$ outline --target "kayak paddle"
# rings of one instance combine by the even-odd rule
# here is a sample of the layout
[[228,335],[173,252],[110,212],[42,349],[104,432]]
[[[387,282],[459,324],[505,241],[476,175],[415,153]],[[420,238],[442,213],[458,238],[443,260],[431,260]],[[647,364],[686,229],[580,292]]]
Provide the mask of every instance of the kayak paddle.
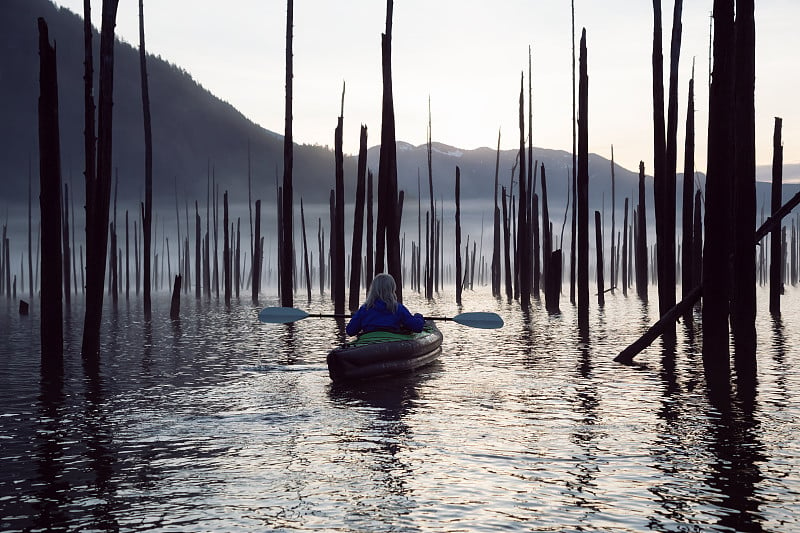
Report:
[[[339,318],[344,319],[352,317],[348,314],[311,314],[299,309],[290,307],[265,307],[259,313],[259,321],[266,323],[289,323],[309,318]],[[425,317],[426,320],[441,321],[452,321],[470,327],[484,329],[495,329],[502,328],[504,324],[503,320],[498,314],[489,312],[465,312],[452,317]]]

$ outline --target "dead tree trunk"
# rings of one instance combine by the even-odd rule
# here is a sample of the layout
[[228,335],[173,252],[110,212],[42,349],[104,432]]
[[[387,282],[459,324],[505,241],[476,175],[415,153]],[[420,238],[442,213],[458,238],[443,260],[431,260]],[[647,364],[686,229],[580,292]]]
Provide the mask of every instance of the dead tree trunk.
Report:
[[518,226],[517,237],[517,248],[520,261],[519,268],[520,303],[523,308],[527,308],[530,304],[531,282],[531,256],[529,248],[530,238],[527,216],[528,210],[528,195],[526,185],[527,174],[526,169],[525,133],[524,114],[524,81],[521,76],[519,100],[519,131],[520,135],[519,148],[520,169],[519,182]]
[[498,200],[499,169],[500,147],[500,132],[498,132],[498,144],[496,154],[496,167],[494,187],[494,210],[493,214],[494,226],[494,236],[492,262],[491,268],[492,282],[492,294],[496,297],[500,297],[501,273],[501,218]]
[[636,209],[636,232],[635,255],[636,284],[637,294],[641,300],[647,301],[648,293],[647,229],[646,214],[645,175],[644,162],[640,161],[639,176],[638,201],[638,205]]
[[344,181],[343,158],[343,120],[344,88],[343,86],[342,97],[342,109],[335,132],[335,201],[334,224],[332,231],[336,235],[333,259],[335,268],[331,271],[335,272],[334,297],[334,313],[343,314],[345,307],[345,255],[344,232]]
[[505,187],[502,187],[502,206],[503,230],[505,247],[504,252],[505,276],[505,284],[506,296],[509,301],[513,299],[513,290],[512,283],[513,273],[511,268],[510,249],[510,235],[507,208],[506,191]]
[[63,207],[62,238],[63,262],[63,292],[65,305],[69,308],[71,300],[70,295],[71,291],[70,278],[70,254],[69,235],[70,231],[69,222],[69,207],[68,203],[69,193],[68,184],[64,182],[64,195],[61,202]]
[[223,195],[223,224],[224,228],[223,241],[223,264],[224,286],[224,300],[226,307],[230,308],[232,289],[231,266],[231,252],[229,228],[228,209],[228,193],[226,189]]
[[[40,74],[38,113],[38,124],[40,167],[40,206],[42,237],[42,255],[48,259],[41,263],[41,318],[40,322],[41,344],[41,362],[43,370],[61,368],[63,353],[62,263],[61,234],[61,182],[57,71],[55,47],[50,44],[47,24],[41,16],[38,20],[39,38]],[[7,240],[5,246],[5,267],[7,277],[11,269]]]
[[354,313],[359,307],[362,247],[364,228],[365,185],[367,168],[367,127],[362,124],[360,135],[360,145],[357,172],[357,179],[354,212],[351,258],[349,302],[349,310]]
[[[693,210],[694,192],[694,81],[693,76],[689,81],[689,88],[687,110],[684,157],[684,167],[682,205],[682,243],[681,274],[682,296],[684,299],[699,280],[693,277],[694,252],[693,237],[693,229],[694,215]],[[687,313],[687,318],[691,315]]]
[[140,44],[139,48],[141,91],[143,112],[144,142],[145,154],[145,197],[142,227],[144,240],[142,253],[144,262],[143,273],[144,292],[143,307],[145,319],[150,321],[151,315],[151,289],[152,277],[151,273],[152,249],[152,140],[148,77],[147,72],[143,6],[143,0],[139,0],[139,30]]
[[170,316],[171,320],[180,320],[180,295],[182,283],[182,276],[179,274],[175,276],[171,299],[170,312]]
[[374,273],[374,261],[375,255],[373,247],[374,240],[373,201],[373,175],[371,170],[367,171],[367,200],[366,204],[367,218],[366,243],[367,248],[366,253],[366,264],[365,281],[366,289],[369,290]]
[[629,200],[626,196],[624,204],[624,225],[623,232],[622,255],[622,288],[623,296],[627,296],[628,280],[628,255],[630,252],[628,245],[628,208]]
[[99,359],[99,340],[103,302],[103,287],[105,276],[105,260],[108,244],[108,232],[112,154],[112,126],[114,43],[114,30],[118,0],[104,0],[103,4],[101,28],[97,152],[96,176],[87,185],[87,236],[86,240],[87,252],[86,307],[82,345],[82,355],[94,363]]
[[456,255],[455,259],[456,275],[455,281],[456,293],[456,301],[457,305],[461,305],[462,285],[461,281],[462,277],[461,246],[461,231],[460,208],[460,168],[456,165],[455,190],[455,251]]
[[602,307],[604,304],[604,266],[603,249],[602,228],[601,215],[599,211],[595,211],[595,222],[596,244],[596,268],[598,300],[598,305]]
[[574,306],[576,303],[576,242],[577,232],[576,228],[577,218],[577,189],[576,136],[576,124],[577,114],[576,110],[575,55],[575,17],[574,0],[571,0],[571,30],[572,52],[572,152],[572,206],[571,229],[570,272],[570,301]]
[[257,303],[259,299],[261,272],[261,217],[261,199],[255,201],[255,229],[254,250],[254,254],[252,258],[252,297],[253,303]]
[[310,274],[309,259],[308,247],[307,246],[306,229],[302,196],[300,200],[301,214],[301,225],[303,244],[304,271],[306,280],[308,302],[311,302],[312,294],[312,282]]
[[588,331],[589,311],[588,260],[589,247],[588,240],[588,84],[587,63],[586,32],[583,28],[580,42],[579,77],[578,145],[578,174],[577,179],[578,193],[578,232],[577,249],[579,258],[577,287],[578,297],[578,318],[579,330]]
[[733,272],[731,298],[731,324],[735,349],[734,357],[736,371],[740,378],[746,377],[751,382],[755,378],[756,366],[756,271],[755,256],[751,243],[754,239],[756,221],[755,158],[755,108],[754,103],[755,81],[755,29],[753,0],[738,0],[736,4],[735,33],[735,113],[733,211],[737,214],[733,219]]
[[286,46],[285,109],[284,160],[282,196],[282,241],[281,256],[283,260],[280,275],[281,305],[287,307],[293,307],[293,234],[292,230],[293,208],[293,179],[292,175],[293,163],[292,117],[292,96],[293,62],[292,56],[293,22],[293,0],[287,0]]
[[[782,291],[780,223],[772,231],[770,241],[770,273],[769,277],[770,291],[769,308],[771,315],[780,316],[780,296]],[[771,216],[775,216],[781,203],[782,191],[782,173],[783,157],[782,134],[782,118],[775,117],[774,125],[773,144],[772,179],[771,198]]]
[[724,385],[729,383],[729,331],[728,327],[730,288],[730,227],[731,195],[729,185],[733,170],[733,130],[734,82],[735,67],[733,53],[735,40],[734,23],[734,0],[715,0],[714,5],[714,73],[710,89],[709,108],[708,167],[706,182],[705,243],[703,273],[704,296],[703,305],[703,360],[707,378],[711,383]]

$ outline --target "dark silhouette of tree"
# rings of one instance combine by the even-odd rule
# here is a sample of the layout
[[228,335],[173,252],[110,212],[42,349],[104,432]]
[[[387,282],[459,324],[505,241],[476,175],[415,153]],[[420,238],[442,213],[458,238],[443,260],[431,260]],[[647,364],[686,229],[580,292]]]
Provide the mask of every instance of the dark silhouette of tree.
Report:
[[460,192],[460,168],[456,165],[455,188],[455,252],[456,276],[455,280],[456,292],[456,303],[461,306],[462,300],[462,274],[461,247]]
[[362,248],[364,229],[364,215],[365,191],[367,167],[367,129],[366,125],[361,125],[359,154],[358,158],[357,177],[354,212],[351,258],[349,302],[349,310],[354,313],[359,307],[360,284],[362,259]]
[[734,4],[733,0],[715,0],[713,10],[714,23],[713,64],[714,69],[709,97],[708,167],[706,181],[704,262],[703,269],[703,358],[706,377],[713,389],[716,385],[729,386],[729,335],[728,324],[730,287],[729,276],[730,262],[731,195],[729,183],[733,172],[733,117],[731,111],[734,105]]
[[577,190],[576,136],[576,121],[577,115],[576,111],[575,74],[575,17],[574,0],[571,0],[571,26],[572,48],[572,154],[572,202],[571,235],[570,266],[570,301],[574,306],[576,302],[576,244]]
[[646,214],[645,173],[644,162],[640,160],[639,175],[638,200],[635,217],[636,229],[635,258],[636,284],[637,294],[640,299],[647,301],[648,295],[647,227]]
[[[782,271],[782,253],[780,235],[780,223],[771,231],[770,244],[770,272],[769,278],[770,290],[769,308],[771,315],[780,316],[780,296],[783,288]],[[783,152],[782,139],[782,118],[775,117],[774,124],[772,174],[771,201],[771,215],[775,216],[781,204]]]
[[735,348],[734,358],[737,375],[752,385],[756,372],[756,264],[752,244],[755,240],[756,208],[755,174],[756,170],[755,153],[755,108],[754,103],[755,81],[755,29],[753,0],[738,0],[736,4],[735,33],[735,115],[733,210],[737,215],[733,217],[733,270],[731,300],[731,323]]
[[577,241],[578,263],[577,295],[578,303],[578,319],[579,329],[588,332],[589,308],[588,261],[589,246],[588,239],[588,83],[587,64],[586,31],[584,27],[580,41],[579,70],[578,139],[577,204],[577,216],[578,232]]
[[293,157],[292,122],[292,89],[293,67],[292,51],[293,13],[293,0],[287,0],[286,46],[285,117],[284,152],[283,184],[282,191],[282,244],[281,249],[282,265],[280,275],[281,305],[287,307],[293,307],[293,234],[292,230],[293,210],[293,188],[292,179]]
[[303,263],[306,282],[308,303],[310,302],[312,297],[312,282],[310,274],[309,257],[307,242],[303,200],[301,196],[300,202],[301,214],[301,225],[303,249]]
[[528,210],[527,204],[528,198],[526,183],[527,176],[526,167],[525,132],[524,109],[524,74],[520,81],[519,106],[519,130],[520,136],[519,153],[520,167],[517,244],[518,255],[520,260],[519,265],[520,304],[526,309],[530,304],[531,282],[531,254],[529,249],[530,239],[527,216]]
[[152,190],[153,166],[151,118],[145,40],[143,4],[143,0],[139,0],[139,36],[140,40],[139,47],[141,91],[143,114],[143,122],[145,157],[145,200],[142,213],[143,241],[143,289],[144,293],[143,308],[146,321],[151,319],[151,289],[152,277],[151,273],[152,227]]
[[345,306],[345,254],[344,231],[344,206],[345,202],[344,191],[343,146],[343,113],[345,89],[343,84],[341,111],[335,132],[335,206],[332,233],[335,237],[334,242],[335,246],[332,256],[332,277],[334,306],[334,313],[343,314]]
[[[38,20],[40,68],[40,87],[38,105],[40,181],[41,247],[44,260],[41,264],[41,316],[40,325],[42,370],[60,369],[62,365],[63,349],[62,269],[61,228],[61,173],[58,108],[58,85],[55,47],[50,44],[47,24],[41,16]],[[8,257],[9,247],[4,228],[5,268],[8,279],[11,267]],[[7,290],[11,284],[7,281]]]
[[595,231],[596,237],[595,241],[596,249],[596,268],[598,299],[598,306],[604,306],[604,262],[603,251],[602,228],[601,215],[599,211],[595,211]]
[[[99,356],[99,340],[103,301],[103,288],[105,276],[105,260],[107,252],[111,173],[113,85],[114,43],[114,29],[118,0],[103,0],[100,45],[100,55],[98,124],[96,175],[90,174],[87,168],[86,225],[86,266],[86,306],[82,344],[82,357],[96,363]],[[91,21],[88,11],[88,0],[85,0],[85,18]],[[91,61],[91,57],[87,57],[87,62]]]
[[[693,277],[694,250],[693,235],[694,211],[693,207],[694,197],[694,91],[694,72],[689,82],[684,155],[684,170],[682,200],[682,246],[681,271],[682,299],[686,297],[699,280]],[[686,319],[691,319],[691,313],[687,313]]]
[[496,297],[500,297],[501,271],[501,216],[498,201],[499,170],[500,148],[500,131],[498,131],[498,142],[496,154],[496,162],[494,186],[494,230],[493,251],[491,268],[492,286],[492,294]]

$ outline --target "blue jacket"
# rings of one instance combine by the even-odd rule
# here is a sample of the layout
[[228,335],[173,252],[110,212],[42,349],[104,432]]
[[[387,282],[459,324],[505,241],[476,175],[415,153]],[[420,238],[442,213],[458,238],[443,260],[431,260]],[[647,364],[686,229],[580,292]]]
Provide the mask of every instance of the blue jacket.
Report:
[[382,300],[376,300],[371,308],[366,308],[363,304],[351,318],[346,327],[347,334],[352,336],[373,331],[399,331],[405,328],[415,332],[422,331],[425,321],[422,315],[418,313],[412,314],[404,305],[398,302],[396,312],[392,314]]

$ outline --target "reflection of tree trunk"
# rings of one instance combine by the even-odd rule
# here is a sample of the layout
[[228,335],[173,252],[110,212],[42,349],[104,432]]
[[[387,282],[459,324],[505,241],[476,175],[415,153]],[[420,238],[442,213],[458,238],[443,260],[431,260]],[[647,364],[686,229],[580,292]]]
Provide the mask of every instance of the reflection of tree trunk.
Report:
[[[47,24],[43,18],[39,18],[40,89],[38,110],[40,167],[40,209],[42,233],[41,243],[44,260],[41,266],[41,350],[42,368],[60,368],[62,364],[63,348],[62,270],[61,227],[61,180],[58,105],[58,89],[55,47],[50,44]],[[8,240],[4,238],[6,276],[9,277],[10,271]],[[7,290],[11,288],[7,278]]]
[[103,288],[105,276],[105,261],[108,244],[108,232],[112,154],[112,118],[113,96],[114,30],[118,0],[104,0],[102,13],[100,55],[97,155],[96,176],[90,176],[87,168],[87,236],[86,308],[82,346],[82,356],[96,363],[99,356],[99,340],[103,302]]
[[[780,223],[771,231],[770,244],[770,273],[769,277],[770,291],[769,311],[774,315],[780,315],[780,306],[781,280],[780,276],[781,264]],[[783,153],[782,138],[782,118],[776,117],[774,123],[772,176],[771,203],[771,213],[773,217],[778,210],[781,202]]]
[[577,178],[578,214],[578,229],[577,250],[579,259],[578,268],[577,290],[578,302],[578,321],[580,330],[588,330],[589,308],[588,263],[589,244],[588,239],[588,84],[587,65],[586,32],[584,28],[580,41],[579,76],[578,144],[578,174]]

